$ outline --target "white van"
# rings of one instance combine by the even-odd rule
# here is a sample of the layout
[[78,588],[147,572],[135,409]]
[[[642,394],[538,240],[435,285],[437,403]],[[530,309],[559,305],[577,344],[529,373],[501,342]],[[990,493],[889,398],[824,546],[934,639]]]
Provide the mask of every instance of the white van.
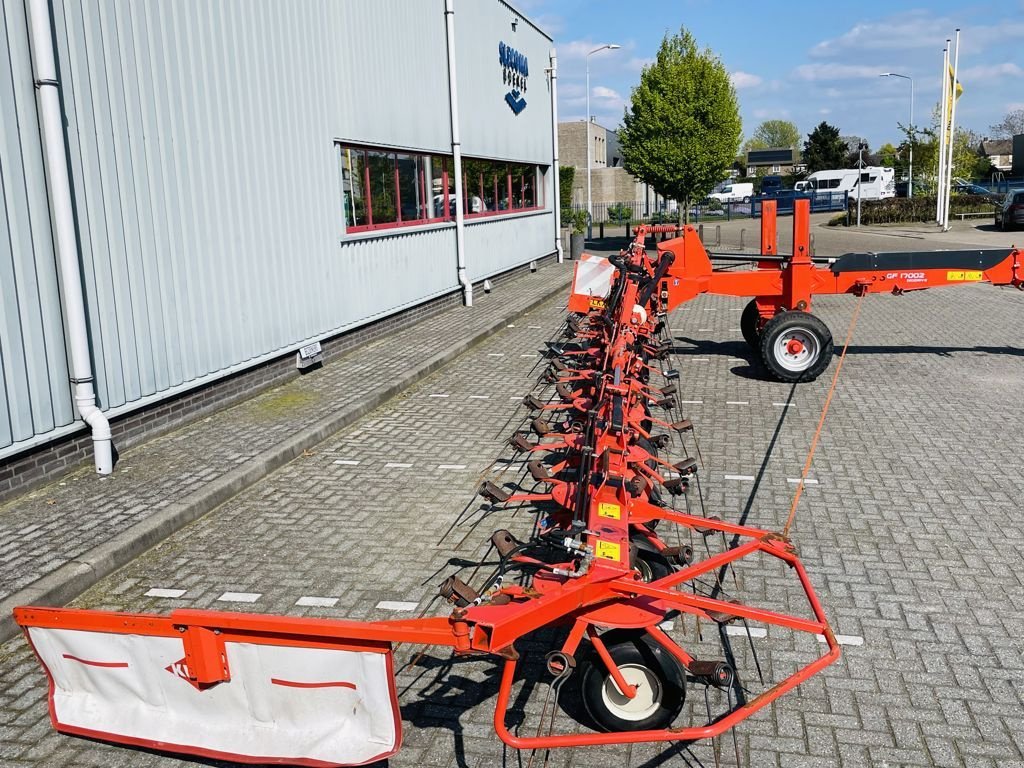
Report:
[[725,185],[721,191],[709,194],[709,199],[715,199],[723,203],[730,202],[749,202],[753,194],[753,183],[731,183]]
[[851,197],[856,197],[859,189],[861,199],[882,199],[895,197],[895,173],[893,168],[870,166],[866,166],[859,173],[857,169],[846,169],[815,171],[805,180],[797,183],[795,189],[819,192],[848,192]]

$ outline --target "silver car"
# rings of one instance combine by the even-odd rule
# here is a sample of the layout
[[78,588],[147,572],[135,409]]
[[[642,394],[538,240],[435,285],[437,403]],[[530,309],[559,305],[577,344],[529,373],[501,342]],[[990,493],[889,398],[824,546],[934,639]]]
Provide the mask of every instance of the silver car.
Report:
[[1024,227],[1024,190],[1018,190],[1009,192],[999,208],[995,211],[995,226],[1004,231],[1019,227]]

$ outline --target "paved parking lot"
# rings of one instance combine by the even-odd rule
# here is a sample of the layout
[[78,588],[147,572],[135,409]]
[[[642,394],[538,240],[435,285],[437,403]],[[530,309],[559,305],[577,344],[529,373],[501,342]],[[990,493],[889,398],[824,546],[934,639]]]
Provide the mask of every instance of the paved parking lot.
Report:
[[[1010,289],[970,286],[898,297],[866,297],[794,530],[794,540],[836,630],[848,643],[839,662],[737,729],[741,765],[758,766],[1024,766],[1024,534],[1021,529],[1024,350],[1024,295]],[[478,558],[495,527],[525,532],[531,521],[521,512],[480,520],[473,489],[524,411],[517,404],[534,379],[539,347],[560,322],[562,301],[551,300],[454,362],[145,554],[76,600],[77,607],[161,611],[180,606],[365,619],[445,612],[432,598],[452,558]],[[830,379],[794,386],[768,382],[739,337],[740,299],[701,298],[673,316],[683,401],[696,425],[703,460],[702,485],[710,513],[770,528],[783,524]],[[504,749],[491,729],[497,666],[486,660],[452,660],[436,649],[409,665],[418,650],[402,646],[396,656],[405,745],[391,766],[462,766],[527,765],[531,756]],[[14,766],[177,766],[193,762],[56,735],[49,729],[43,676],[20,638],[0,648],[0,764]],[[552,752],[550,766],[715,765],[712,744],[682,749],[650,745]],[[789,586],[784,571],[747,569],[737,574],[750,601],[784,600]],[[752,641],[768,676],[790,671],[800,648],[771,632]],[[830,296],[815,305],[839,341],[844,337],[856,299]],[[523,732],[534,731],[545,687],[541,681],[523,710]],[[699,644],[692,622],[677,622],[673,632],[684,644]],[[728,736],[718,746],[720,764],[735,764],[733,742]],[[703,712],[703,697],[693,690],[688,710]],[[445,537],[468,504],[470,513]],[[557,727],[574,727],[563,713]]]

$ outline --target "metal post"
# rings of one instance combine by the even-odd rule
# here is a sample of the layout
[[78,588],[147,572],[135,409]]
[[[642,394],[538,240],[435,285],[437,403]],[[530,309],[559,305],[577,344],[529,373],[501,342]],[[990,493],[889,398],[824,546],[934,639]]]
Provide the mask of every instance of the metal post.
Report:
[[944,54],[942,70],[942,93],[940,107],[939,153],[938,172],[936,183],[936,223],[941,226],[942,222],[944,184],[945,146],[948,121],[947,120],[947,109],[949,90],[949,79],[948,75],[949,63],[949,45],[951,41],[947,39]]
[[913,152],[915,133],[913,128],[914,114],[914,82],[912,76],[889,72],[879,75],[883,77],[895,77],[909,80],[911,92],[910,107],[909,140],[910,145],[909,156],[908,185],[908,198],[913,197]]
[[949,230],[949,217],[953,163],[953,153],[955,142],[955,120],[957,99],[956,88],[958,70],[960,29],[958,27],[955,31],[954,56],[953,73],[949,83],[950,93],[950,104],[949,127],[947,134],[947,139],[949,146],[946,165],[946,178],[944,182],[946,189],[944,199],[944,209],[942,225],[945,232]]
[[560,196],[558,126],[557,113],[557,54],[555,48],[551,48],[549,53],[551,90],[550,95],[552,123],[552,159],[554,211],[556,258],[557,263],[562,263],[564,258],[561,234],[561,219]]
[[611,50],[618,49],[622,46],[615,44],[605,44],[594,49],[587,53],[586,57],[586,140],[587,150],[586,154],[587,176],[587,238],[592,239],[592,217],[591,156],[591,144],[592,140],[591,133],[590,94],[590,77],[589,58],[593,54],[606,49]]
[[858,144],[858,170],[857,193],[857,217],[856,226],[861,227],[861,202],[863,167],[863,143]]

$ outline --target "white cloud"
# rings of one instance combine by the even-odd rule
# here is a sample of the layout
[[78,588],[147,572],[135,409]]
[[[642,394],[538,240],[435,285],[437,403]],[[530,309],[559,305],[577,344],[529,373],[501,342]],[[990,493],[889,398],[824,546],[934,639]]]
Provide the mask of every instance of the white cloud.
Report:
[[752,114],[757,120],[774,119],[788,119],[791,114],[789,109],[778,107],[760,108],[753,110]]
[[636,72],[641,72],[646,67],[654,63],[655,59],[654,57],[633,57],[625,64],[625,69]]
[[[1010,102],[1005,105],[1007,112],[1019,110],[1024,110],[1024,102]],[[1022,0],[1022,5],[1024,5],[1024,0]]]
[[826,107],[822,107],[824,108],[819,109],[819,114],[824,115],[826,115],[831,114],[832,110]]
[[958,73],[958,78],[962,83],[966,83],[970,80],[994,80],[1005,76],[1014,77],[1024,77],[1024,69],[1012,62],[1004,62],[999,64],[987,65],[978,65],[962,69]]
[[602,86],[596,86],[592,88],[592,98],[616,101],[622,102],[622,98],[620,94],[612,89]]
[[798,65],[794,70],[794,74],[798,79],[811,82],[821,81],[852,80],[875,77],[887,69],[881,66],[862,65],[858,64],[824,63]]
[[[560,59],[577,59],[582,60],[586,59],[588,53],[608,43],[589,40],[574,40],[566,42],[560,42],[556,44],[557,53]],[[616,55],[619,51],[613,50],[596,52],[592,58],[592,68],[594,61],[603,56],[611,56]]]
[[1024,23],[1016,18],[1002,19],[993,24],[965,26],[966,19],[938,16],[929,10],[919,9],[895,14],[872,21],[858,23],[838,37],[822,41],[812,47],[808,53],[815,58],[830,58],[856,55],[862,58],[865,51],[892,51],[897,54],[913,49],[933,48],[940,54],[946,38],[952,38],[956,27],[962,27],[961,53],[980,53],[995,45],[1024,37]]
[[763,78],[757,75],[741,71],[736,71],[730,74],[730,78],[734,86],[737,90],[741,90],[747,88],[760,86],[763,82]]

